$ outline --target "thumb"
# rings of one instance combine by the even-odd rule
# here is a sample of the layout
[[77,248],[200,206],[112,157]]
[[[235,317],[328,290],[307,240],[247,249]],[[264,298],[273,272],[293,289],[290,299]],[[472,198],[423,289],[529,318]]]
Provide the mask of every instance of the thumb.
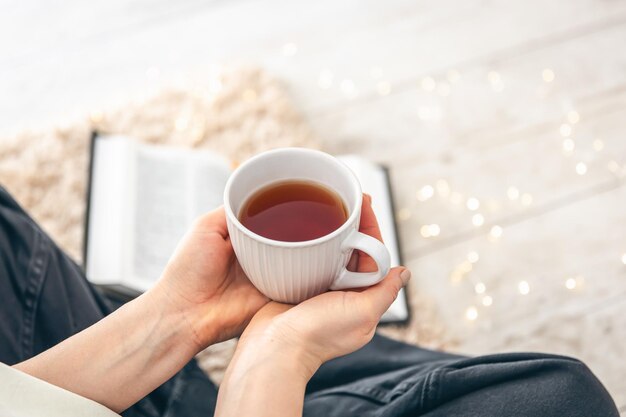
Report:
[[254,316],[251,323],[259,324],[264,323],[269,321],[275,317],[287,311],[293,307],[293,305],[286,304],[273,301],[270,301],[257,312]]
[[224,238],[228,237],[228,232],[226,220],[225,210],[223,206],[222,206],[202,215],[196,219],[191,230],[197,232],[205,233],[210,232],[217,232]]
[[364,290],[361,294],[369,299],[370,303],[374,308],[376,313],[382,316],[387,310],[397,297],[399,290],[407,284],[411,277],[411,273],[410,270],[404,267],[394,267],[381,282]]

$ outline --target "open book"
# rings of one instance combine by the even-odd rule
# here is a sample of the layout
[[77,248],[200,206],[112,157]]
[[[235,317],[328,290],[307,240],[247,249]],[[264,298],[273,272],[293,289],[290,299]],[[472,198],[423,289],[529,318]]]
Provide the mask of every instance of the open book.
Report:
[[[225,185],[231,171],[231,164],[218,154],[208,151],[166,146],[142,144],[127,137],[93,135],[91,149],[91,159],[84,246],[85,269],[87,278],[107,292],[126,298],[132,298],[149,289],[159,277],[178,242],[196,217],[221,205]],[[364,192],[372,195],[373,207],[379,222],[384,241],[390,252],[392,266],[401,264],[387,171],[383,168],[357,156],[348,155],[338,157],[353,170],[361,182]],[[401,322],[408,319],[408,305],[403,289],[401,294],[383,317],[383,322]]]

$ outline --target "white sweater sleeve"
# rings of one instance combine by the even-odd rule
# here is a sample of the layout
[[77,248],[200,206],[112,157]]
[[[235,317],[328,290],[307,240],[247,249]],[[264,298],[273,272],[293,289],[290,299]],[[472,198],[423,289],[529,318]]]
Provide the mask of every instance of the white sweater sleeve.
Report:
[[41,416],[52,417],[82,417],[86,416],[101,417],[119,417],[119,415],[98,403],[31,376],[4,364],[0,363],[0,417],[37,417]]

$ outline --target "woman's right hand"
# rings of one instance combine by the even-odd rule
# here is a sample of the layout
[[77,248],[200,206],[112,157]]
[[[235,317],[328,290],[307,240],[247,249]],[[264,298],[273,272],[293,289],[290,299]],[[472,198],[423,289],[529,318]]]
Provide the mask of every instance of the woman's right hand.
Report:
[[[398,267],[391,270],[384,280],[374,286],[360,290],[331,291],[309,299],[296,306],[271,302],[258,311],[240,339],[240,349],[247,349],[247,345],[258,347],[271,344],[273,349],[282,351],[281,346],[289,346],[291,350],[301,351],[302,359],[314,369],[320,364],[333,358],[353,352],[371,340],[381,317],[395,299],[399,291],[410,279],[410,271],[403,267]],[[361,211],[360,231],[382,241],[379,226],[371,205],[371,197],[364,193]],[[376,270],[376,263],[367,255],[356,250],[348,268],[360,272],[370,272]]]
[[[218,396],[217,416],[254,414],[261,417],[269,397],[274,405],[267,415],[280,416],[293,416],[301,412],[306,384],[321,364],[329,360],[355,351],[371,340],[381,317],[397,297],[399,291],[410,279],[410,271],[403,267],[396,267],[379,283],[369,288],[327,292],[305,301],[295,306],[273,302],[268,303],[256,313],[240,338],[235,354],[228,368]],[[370,204],[370,200],[367,196],[363,202],[360,231],[380,239],[380,232]],[[351,261],[351,267],[359,272],[371,272],[376,266],[372,259],[361,253]]]
[[216,413],[217,417],[246,415],[282,417],[300,416],[303,409],[304,395],[307,383],[322,363],[357,350],[371,340],[381,316],[389,307],[410,277],[409,271],[401,266],[392,269],[382,282],[361,291],[333,291],[319,295],[294,306],[273,302],[267,304],[257,312],[240,338],[234,357],[229,365],[219,392]]
[[288,350],[299,357],[305,372],[312,374],[323,362],[352,352],[362,347],[371,340],[381,317],[395,299],[399,291],[409,281],[410,273],[407,268],[397,267],[391,270],[385,279],[378,284],[359,291],[334,291],[325,293],[307,300],[296,306],[271,302],[259,310],[244,332],[239,342],[238,350],[253,350],[258,352],[261,347],[267,350],[267,355],[274,350],[282,355]]

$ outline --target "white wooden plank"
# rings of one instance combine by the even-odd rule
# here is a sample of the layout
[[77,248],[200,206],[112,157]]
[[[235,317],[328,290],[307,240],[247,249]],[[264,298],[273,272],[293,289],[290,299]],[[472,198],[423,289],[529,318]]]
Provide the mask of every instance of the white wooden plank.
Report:
[[[374,66],[381,66],[385,78],[392,82],[435,71],[473,59],[484,60],[513,45],[533,43],[538,48],[542,38],[561,34],[576,36],[575,27],[589,27],[601,30],[603,22],[619,20],[626,9],[626,4],[577,0],[568,2],[568,6],[536,0],[525,2],[494,1],[486,7],[478,7],[481,3],[438,2],[440,6],[424,1],[413,4],[406,2],[309,2],[304,9],[299,3],[276,0],[272,2],[240,2],[178,15],[157,25],[148,24],[135,14],[129,22],[112,12],[100,19],[88,18],[83,26],[111,27],[111,31],[93,35],[86,31],[77,41],[55,42],[54,47],[37,49],[37,40],[50,37],[43,24],[27,53],[9,53],[11,65],[0,65],[0,86],[8,99],[2,102],[0,125],[4,130],[32,125],[37,119],[46,122],[81,113],[100,105],[111,106],[119,99],[139,94],[156,85],[161,86],[172,82],[205,80],[207,67],[216,63],[260,63],[293,84],[294,95],[301,106],[309,108],[347,102],[337,85],[341,79],[351,79],[359,90],[373,89],[369,70]],[[320,90],[317,84],[321,68],[331,68],[337,81],[330,90]],[[282,46],[294,41],[299,51],[292,57],[282,55]],[[146,77],[146,69],[159,68],[148,73],[161,75],[157,81]],[[51,19],[65,12],[47,8]],[[67,25],[72,28],[76,19],[68,18]],[[159,17],[167,13],[159,8]]]
[[[582,121],[623,105],[623,91],[626,86],[622,70],[626,64],[626,54],[614,53],[626,36],[626,24],[589,36],[584,39],[564,43],[493,65],[481,65],[461,74],[461,80],[456,83],[449,83],[445,75],[434,80],[451,88],[448,96],[443,97],[436,91],[425,91],[416,85],[413,89],[374,100],[354,104],[340,111],[326,113],[311,119],[319,136],[325,141],[328,149],[341,151],[357,148],[378,161],[399,165],[449,157],[444,153],[451,149],[462,151],[462,147],[473,146],[487,147],[516,140],[531,139],[537,135],[550,132],[558,136],[560,125],[567,121],[568,111],[577,110]],[[504,91],[495,92],[488,79],[489,71],[496,71],[503,84]],[[542,81],[542,73],[548,67],[557,75],[552,83]],[[573,138],[580,136],[574,127]]]
[[[563,7],[557,3],[525,2],[492,2],[487,5],[472,6],[469,10],[457,9],[452,13],[423,25],[420,16],[403,18],[391,27],[382,26],[345,34],[332,42],[332,56],[322,52],[306,55],[314,46],[302,41],[302,52],[294,61],[301,68],[310,70],[297,77],[301,82],[295,93],[307,98],[304,106],[320,111],[328,107],[339,109],[351,101],[341,91],[339,81],[322,98],[315,83],[318,78],[320,68],[328,68],[334,72],[336,80],[348,79],[354,82],[355,88],[362,96],[376,93],[378,80],[372,80],[370,68],[381,67],[383,81],[389,81],[392,89],[395,84],[408,85],[417,85],[422,77],[434,74],[444,74],[451,68],[463,69],[482,63],[496,61],[519,53],[540,49],[548,45],[580,37],[611,26],[623,23],[626,18],[625,9],[617,8],[605,9],[606,4],[602,5],[582,2],[568,3],[568,7]],[[305,79],[311,82],[303,83]]]
[[[592,369],[602,373],[610,390],[624,402],[623,384],[617,376],[626,372],[623,360],[606,356],[617,350],[622,353],[624,336],[621,320],[626,292],[626,267],[620,259],[626,248],[626,213],[614,208],[626,205],[626,187],[622,187],[511,226],[496,243],[484,236],[478,237],[408,262],[413,274],[412,291],[434,299],[451,337],[459,342],[458,350],[474,354],[480,354],[508,350],[536,349],[578,356],[588,361]],[[467,261],[470,251],[478,254],[478,260],[469,267]],[[485,296],[491,297],[492,304],[484,307],[483,302]],[[619,302],[619,310],[602,310]],[[525,290],[528,283],[528,294],[522,295],[519,289]],[[567,284],[570,277],[574,283]]]
[[[345,110],[314,119],[319,135],[325,139],[325,149],[335,153],[357,152],[390,166],[398,207],[412,210],[413,218],[404,223],[401,231],[405,255],[410,257],[475,230],[471,221],[474,213],[464,209],[466,199],[472,196],[483,202],[479,210],[487,225],[507,223],[519,215],[527,216],[555,204],[562,204],[614,178],[615,174],[609,167],[623,169],[626,143],[622,139],[623,121],[626,116],[626,86],[622,69],[626,63],[626,54],[609,55],[626,35],[626,26],[619,26],[571,43],[567,43],[501,62],[497,69],[505,86],[505,91],[495,92],[490,85],[487,75],[491,67],[481,67],[462,75],[463,79],[453,87],[451,95],[445,98],[418,89],[353,106]],[[453,192],[462,193],[462,204],[451,204],[450,196],[419,202],[414,196],[421,187],[435,184],[441,178],[447,180]],[[440,121],[420,119],[420,107],[441,106],[443,113]],[[566,155],[560,129],[561,123],[569,123],[572,131],[569,138],[576,147]],[[423,239],[419,232],[421,225],[436,223],[442,230],[437,238]],[[552,83],[542,81],[542,68],[551,67],[557,76]],[[513,201],[507,199],[507,188],[516,186],[521,196]],[[574,124],[568,120],[568,112],[575,109],[580,120]],[[523,193],[531,194],[533,202],[529,207],[521,203]],[[596,72],[591,71],[592,63],[610,55]],[[575,171],[581,162],[587,171],[583,176]],[[594,150],[595,139],[601,139],[602,151]],[[547,92],[544,98],[537,97],[538,90]]]
[[184,0],[173,2],[162,0],[114,0],[94,2],[85,2],[74,0],[66,0],[55,2],[28,0],[9,1],[5,0],[0,3],[3,12],[0,16],[0,64],[4,70],[13,66],[30,65],[47,55],[62,54],[64,50],[80,47],[87,42],[98,42],[104,37],[121,37],[166,20],[174,20],[185,14],[192,14],[199,9],[215,7],[216,1]]
[[[580,123],[577,128],[580,135],[575,142],[577,148],[569,155],[563,152],[563,138],[548,132],[525,141],[515,142],[492,149],[476,149],[451,153],[450,159],[438,159],[396,169],[391,173],[399,207],[411,210],[411,217],[403,222],[401,236],[406,257],[416,256],[432,247],[440,247],[475,233],[487,233],[493,225],[507,226],[527,217],[568,204],[599,188],[611,187],[624,173],[626,149],[626,143],[623,139],[623,121],[626,117],[626,105],[622,110]],[[426,201],[419,201],[415,195],[424,186],[437,187],[437,182],[441,179],[447,181],[450,191],[444,196],[438,194]],[[440,226],[439,236],[425,238],[419,234],[423,224],[436,224]],[[468,209],[469,198],[476,198],[481,206],[474,211]],[[603,149],[599,151],[594,150],[594,139],[601,136]],[[484,225],[474,224],[474,215],[483,216]],[[517,190],[515,195],[509,197],[509,190],[512,186]],[[580,170],[583,163],[584,171]]]
[[[537,351],[572,356],[584,361],[607,388],[618,406],[626,404],[626,382],[623,377],[624,370],[622,366],[624,349],[623,342],[626,338],[626,328],[623,324],[623,318],[626,313],[626,293],[617,293],[610,300],[601,300],[590,312],[587,305],[569,306],[550,312],[550,318],[540,317],[526,317],[512,323],[502,332],[482,336],[463,344],[460,349],[469,352]],[[489,337],[494,337],[488,346],[484,346],[484,340]]]
[[[613,210],[626,202],[626,187],[622,187],[511,226],[505,232],[500,239],[494,242],[484,235],[454,245],[450,247],[412,260],[408,263],[416,276],[417,285],[441,302],[442,314],[449,319],[451,327],[463,340],[480,330],[480,326],[470,326],[462,319],[469,299],[479,305],[482,295],[474,293],[474,284],[482,281],[486,286],[486,294],[493,295],[494,304],[489,308],[480,308],[486,316],[478,324],[489,321],[492,328],[506,325],[513,320],[569,305],[594,303],[626,290],[626,268],[620,258],[626,249],[623,231],[626,226],[626,217],[621,210]],[[479,259],[464,278],[456,281],[452,278],[456,267],[465,263],[469,252],[477,252]],[[581,292],[570,292],[565,286],[566,278],[579,276],[585,276],[585,284]],[[527,297],[519,296],[517,284],[523,280],[529,281],[531,292]]]

